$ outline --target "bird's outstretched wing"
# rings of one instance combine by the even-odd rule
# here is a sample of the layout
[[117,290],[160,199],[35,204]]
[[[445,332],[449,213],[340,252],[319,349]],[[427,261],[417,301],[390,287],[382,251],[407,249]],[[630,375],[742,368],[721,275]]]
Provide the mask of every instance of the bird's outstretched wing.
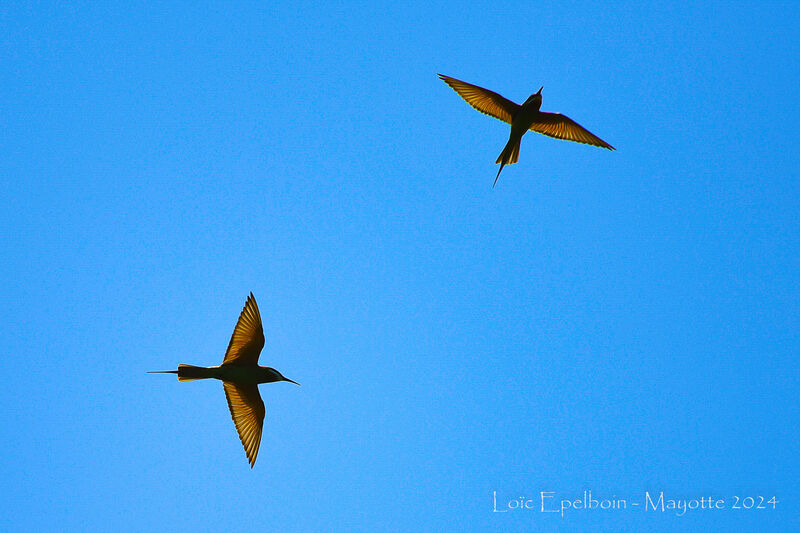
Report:
[[593,145],[611,150],[615,150],[615,148],[590,132],[571,119],[561,114],[557,113],[540,112],[537,119],[532,124],[529,129],[536,132],[559,139],[567,140],[582,143]]
[[254,297],[251,292],[241,313],[231,338],[222,365],[235,362],[239,364],[250,365],[257,365],[259,356],[265,342],[260,314]]
[[483,113],[492,116],[511,125],[513,118],[520,106],[496,93],[480,87],[440,74],[437,75],[446,83],[470,105],[477,110]]
[[262,434],[263,421],[265,416],[265,408],[256,384],[248,385],[236,384],[232,382],[223,382],[225,392],[231,415],[251,467],[253,467],[258,453]]

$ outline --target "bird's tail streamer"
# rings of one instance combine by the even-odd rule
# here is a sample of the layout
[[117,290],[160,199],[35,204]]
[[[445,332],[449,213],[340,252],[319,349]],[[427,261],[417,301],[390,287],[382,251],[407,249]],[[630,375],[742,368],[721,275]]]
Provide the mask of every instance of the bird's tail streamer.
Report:
[[181,382],[215,377],[214,372],[217,368],[209,368],[193,366],[194,365],[179,364],[178,370],[164,371],[151,371],[147,373],[166,373],[177,374],[177,378]]
[[506,164],[512,164],[517,162],[519,157],[520,139],[510,138],[508,142],[501,153],[498,157],[495,163],[501,165],[496,177],[493,187],[495,186],[499,177],[501,171]]

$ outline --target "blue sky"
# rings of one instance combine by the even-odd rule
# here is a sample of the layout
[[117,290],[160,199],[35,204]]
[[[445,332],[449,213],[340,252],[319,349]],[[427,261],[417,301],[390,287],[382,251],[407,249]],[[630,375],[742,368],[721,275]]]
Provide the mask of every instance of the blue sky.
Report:
[[[0,339],[6,357],[0,440],[0,530],[485,531],[784,531],[798,527],[798,352],[800,348],[800,243],[798,173],[800,12],[791,4],[709,6],[571,3],[344,3],[323,7],[310,3],[36,4],[9,2],[0,7],[0,274],[3,280]],[[249,469],[218,381],[183,383],[145,371],[220,364],[236,319],[250,290],[258,299],[267,340],[260,362],[301,383],[261,385],[267,412],[258,462]],[[542,110],[564,113],[619,149],[613,152],[532,134],[523,138],[519,163],[505,167],[494,190],[495,160],[508,138],[508,125],[474,111],[435,75],[440,72],[494,90],[519,103],[544,85]],[[572,501],[585,492],[644,504],[646,493],[671,499],[723,498],[725,509],[676,512],[635,509],[540,513],[541,492]],[[777,497],[775,509],[731,509],[737,498]],[[493,494],[500,508],[520,496],[536,503],[537,510],[493,512]]]

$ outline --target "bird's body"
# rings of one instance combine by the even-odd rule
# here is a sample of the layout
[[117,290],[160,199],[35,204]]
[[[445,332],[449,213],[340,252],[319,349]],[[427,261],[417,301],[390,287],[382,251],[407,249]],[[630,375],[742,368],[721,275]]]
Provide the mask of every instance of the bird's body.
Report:
[[286,380],[275,369],[268,367],[235,364],[231,363],[212,367],[203,367],[181,364],[178,370],[170,371],[153,371],[148,373],[177,373],[179,381],[188,381],[211,378],[242,384],[259,384]]
[[231,339],[222,366],[204,367],[180,364],[177,370],[163,371],[155,371],[149,373],[176,373],[179,381],[189,381],[203,379],[218,379],[222,381],[232,417],[252,469],[259,450],[265,410],[258,389],[258,384],[285,381],[298,384],[283,376],[275,368],[258,366],[258,359],[265,342],[260,314],[255,300],[251,292],[240,316]]
[[495,185],[505,164],[512,164],[518,161],[521,138],[529,130],[560,139],[574,141],[614,150],[614,148],[569,118],[559,113],[540,112],[542,97],[541,92],[543,87],[533,94],[521,105],[515,103],[492,91],[440,74],[440,78],[446,83],[470,105],[481,112],[499,119],[511,125],[509,140],[496,161],[500,166],[495,181]]

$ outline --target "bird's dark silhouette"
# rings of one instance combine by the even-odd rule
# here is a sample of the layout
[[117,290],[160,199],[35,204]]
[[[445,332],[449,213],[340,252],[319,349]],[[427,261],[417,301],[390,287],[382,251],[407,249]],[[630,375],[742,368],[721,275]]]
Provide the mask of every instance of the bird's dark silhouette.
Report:
[[259,355],[265,343],[260,315],[254,295],[250,293],[233,332],[222,365],[214,367],[201,367],[183,364],[179,364],[177,370],[165,371],[153,371],[148,373],[168,373],[177,374],[178,381],[187,381],[212,378],[222,380],[230,412],[251,467],[253,467],[259,450],[265,413],[265,408],[258,389],[258,384],[282,381],[300,384],[283,376],[276,369],[258,366]]
[[533,94],[521,105],[515,103],[492,91],[440,74],[439,78],[446,83],[471,106],[477,110],[511,125],[510,138],[495,163],[500,165],[493,187],[497,182],[500,173],[506,164],[512,164],[518,161],[521,138],[529,130],[555,138],[583,143],[614,150],[615,148],[590,132],[571,119],[559,113],[540,112],[543,87]]

